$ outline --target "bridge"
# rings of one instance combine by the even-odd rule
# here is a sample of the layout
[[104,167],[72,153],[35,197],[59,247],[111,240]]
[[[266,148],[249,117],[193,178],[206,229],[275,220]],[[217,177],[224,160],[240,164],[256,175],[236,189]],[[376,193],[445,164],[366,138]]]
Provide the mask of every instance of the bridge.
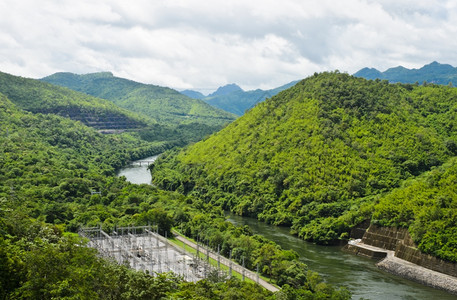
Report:
[[136,160],[138,161],[133,161],[129,164],[133,165],[137,165],[142,166],[144,164],[148,166],[149,166],[149,165],[154,163],[154,161],[144,160]]

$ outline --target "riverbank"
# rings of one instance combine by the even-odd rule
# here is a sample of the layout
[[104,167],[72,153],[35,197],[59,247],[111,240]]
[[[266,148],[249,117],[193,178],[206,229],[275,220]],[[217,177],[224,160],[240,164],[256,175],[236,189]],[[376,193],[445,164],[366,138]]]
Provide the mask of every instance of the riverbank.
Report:
[[358,240],[354,240],[349,242],[345,250],[352,253],[373,258],[378,258],[385,257],[375,265],[379,268],[394,275],[398,276],[438,289],[457,295],[457,278],[425,268],[402,259],[395,257],[395,251],[385,249],[365,244]]
[[[354,299],[369,299],[374,300],[397,299],[408,299],[427,300],[431,299],[450,300],[455,300],[456,296],[442,290],[437,289],[382,271],[375,265],[375,261],[359,256],[343,252],[340,246],[321,246],[307,242],[291,234],[289,228],[270,225],[253,218],[237,216],[238,215],[228,215],[229,221],[240,226],[248,225],[254,233],[261,235],[275,242],[284,249],[292,250],[298,253],[301,261],[308,265],[309,269],[317,272],[323,277],[326,282],[336,286],[345,286],[352,294]],[[147,166],[144,164],[132,170],[140,171],[142,169],[147,170]],[[125,175],[127,180],[131,181],[131,176]],[[150,183],[146,177],[143,183]],[[185,246],[187,250],[191,251],[191,249]],[[134,176],[138,174],[130,174]]]

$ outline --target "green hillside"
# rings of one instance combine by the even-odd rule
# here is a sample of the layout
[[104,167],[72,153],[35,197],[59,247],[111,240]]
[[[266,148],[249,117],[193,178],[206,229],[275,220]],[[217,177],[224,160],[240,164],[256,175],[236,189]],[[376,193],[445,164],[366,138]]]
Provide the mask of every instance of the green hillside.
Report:
[[457,158],[455,157],[442,166],[434,169],[417,178],[407,181],[399,188],[379,199],[373,217],[373,222],[383,226],[398,226],[408,228],[419,249],[424,252],[452,262],[457,262],[457,164]]
[[164,149],[168,149],[174,146],[182,146],[191,142],[195,142],[210,134],[221,127],[198,123],[192,123],[176,125],[172,124],[160,124],[151,118],[141,113],[136,113],[120,107],[105,99],[97,98],[83,93],[37,80],[24,78],[0,72],[0,92],[6,94],[19,108],[35,113],[56,114],[78,121],[103,132],[131,131],[137,136],[146,141],[164,143]]
[[[302,81],[293,87],[258,105],[236,121],[207,139],[180,152],[164,155],[153,169],[153,180],[158,186],[192,195],[240,214],[255,216],[273,224],[290,226],[294,232],[304,239],[324,244],[347,238],[350,228],[367,219],[371,219],[375,205],[383,195],[388,195],[392,190],[402,187],[404,182],[445,163],[457,153],[456,140],[456,130],[457,90],[449,87],[432,85],[421,87],[414,85],[390,84],[386,81],[370,81],[336,72],[317,74]],[[406,226],[418,220],[410,213],[408,221],[400,224]],[[388,214],[383,223],[393,222]],[[445,215],[437,215],[439,221]],[[377,207],[376,215],[381,213]]]
[[121,78],[115,77],[111,73],[105,72],[82,75],[78,75],[70,73],[57,73],[42,79],[43,81],[62,86],[94,96],[106,99],[111,101],[117,105],[135,112],[141,113],[152,118],[162,124],[172,125],[197,123],[219,128],[224,125],[234,120],[235,116],[231,114],[213,107],[200,100],[192,99],[172,89],[153,85],[144,84]]
[[276,299],[275,295],[257,285],[235,279],[213,278],[195,283],[184,282],[182,278],[169,273],[152,276],[103,259],[92,249],[84,247],[85,241],[74,233],[82,226],[100,226],[109,233],[116,226],[156,224],[160,233],[170,232],[171,226],[176,225],[197,236],[203,233],[225,236],[224,250],[242,254],[247,262],[261,261],[268,266],[265,271],[276,284],[286,285],[282,295],[289,298],[303,293],[309,298],[323,299],[333,297],[349,300],[350,296],[346,290],[338,290],[324,283],[318,275],[308,270],[293,251],[285,251],[273,243],[225,221],[221,211],[198,200],[175,193],[162,191],[150,185],[133,185],[114,175],[116,170],[130,160],[163,151],[161,143],[147,143],[128,133],[113,135],[103,135],[79,122],[51,114],[33,114],[20,109],[4,95],[0,95],[0,299],[178,299],[214,299],[216,295],[223,295],[235,299]]
[[373,68],[364,68],[355,73],[354,76],[372,80],[377,79],[387,80],[394,83],[398,82],[403,83],[429,83],[445,85],[451,84],[455,86],[457,85],[457,68],[454,67],[448,64],[441,64],[437,62],[432,62],[431,64],[425,65],[421,68],[417,69],[410,69],[400,66],[389,69],[383,72],[381,72]]
[[123,129],[137,129],[146,127],[147,123],[151,123],[146,118],[120,108],[108,101],[96,98],[64,88],[56,86],[37,80],[24,78],[0,72],[0,92],[5,95],[20,108],[35,113],[55,114],[79,121],[89,126],[99,129]]

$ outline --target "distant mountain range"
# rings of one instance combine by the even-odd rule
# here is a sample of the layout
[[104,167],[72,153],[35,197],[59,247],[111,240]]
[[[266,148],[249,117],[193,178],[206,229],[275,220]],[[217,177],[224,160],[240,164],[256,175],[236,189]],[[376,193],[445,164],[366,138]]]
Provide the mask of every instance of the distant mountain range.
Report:
[[[211,105],[239,116],[243,115],[245,111],[268,98],[273,96],[282,91],[295,85],[300,80],[297,80],[271,90],[266,90],[256,89],[258,90],[245,91],[236,84],[231,84],[220,87],[213,93],[207,96],[197,91],[191,90],[186,90],[180,92],[190,98],[202,100]],[[382,72],[374,68],[364,68],[355,73],[354,76],[372,80],[376,79],[387,80],[393,83],[399,82],[402,83],[417,83],[421,84],[424,82],[443,85],[451,84],[457,87],[457,68],[447,64],[441,64],[435,61],[418,69],[410,69],[400,66],[392,68]]]
[[424,82],[443,85],[447,85],[450,83],[455,86],[457,85],[457,68],[454,67],[448,64],[441,64],[435,61],[426,65],[419,69],[410,69],[400,66],[392,68],[382,72],[374,68],[364,68],[355,73],[354,76],[372,80],[377,79],[387,80],[391,82],[410,83],[415,83],[417,82],[421,84]]
[[180,93],[191,98],[196,99],[203,100],[201,99],[205,98],[205,95],[197,91],[191,90],[184,90],[180,92]]
[[213,106],[234,114],[240,116],[244,114],[246,110],[250,109],[258,103],[263,101],[296,84],[299,81],[294,81],[287,84],[271,90],[262,90],[260,89],[248,91],[244,91],[242,88],[235,84],[231,84],[220,87],[213,93],[207,96],[205,96],[199,92],[188,90],[182,91],[181,93],[195,99],[200,99]]

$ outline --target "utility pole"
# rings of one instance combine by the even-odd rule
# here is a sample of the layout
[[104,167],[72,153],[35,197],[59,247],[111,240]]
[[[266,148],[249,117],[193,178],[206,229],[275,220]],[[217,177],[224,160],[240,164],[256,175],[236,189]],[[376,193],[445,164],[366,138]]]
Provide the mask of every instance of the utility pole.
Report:
[[229,259],[229,276],[231,279],[232,275],[232,250],[230,250]]
[[242,281],[246,280],[245,279],[245,258],[243,255],[242,260],[242,268],[243,266],[242,275]]

